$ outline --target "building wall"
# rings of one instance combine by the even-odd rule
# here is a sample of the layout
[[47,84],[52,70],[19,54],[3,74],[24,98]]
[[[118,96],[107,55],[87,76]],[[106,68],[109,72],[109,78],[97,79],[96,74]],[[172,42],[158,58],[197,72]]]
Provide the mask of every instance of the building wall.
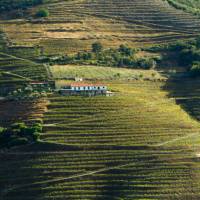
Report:
[[107,90],[107,87],[105,86],[87,86],[73,87],[72,85],[71,90],[76,91],[86,91],[101,90]]
[[104,90],[78,90],[80,91],[76,90],[72,91],[74,90],[61,90],[58,92],[62,95],[70,96],[71,95],[78,96],[82,95],[80,96],[97,96],[106,95],[106,92],[108,91]]

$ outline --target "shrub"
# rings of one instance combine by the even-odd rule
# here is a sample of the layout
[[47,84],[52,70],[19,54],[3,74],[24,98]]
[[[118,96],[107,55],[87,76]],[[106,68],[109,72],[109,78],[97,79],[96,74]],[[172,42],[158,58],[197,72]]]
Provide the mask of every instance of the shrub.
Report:
[[120,46],[118,50],[118,51],[122,53],[122,55],[129,56],[131,56],[133,53],[133,49],[130,48],[124,45],[120,45]]
[[37,142],[38,140],[39,142],[40,137],[40,133],[36,132],[34,132],[32,136],[33,137],[33,141]]
[[32,142],[37,142],[40,138],[40,134],[42,131],[42,124],[38,123],[36,123],[31,126],[24,125],[26,124],[24,123],[15,123],[10,126],[10,127],[3,129],[2,127],[0,130],[0,145],[5,147],[9,147],[17,145],[21,145],[26,144]]
[[28,142],[29,142],[27,138],[23,137],[24,138],[17,138],[13,139],[8,142],[8,147],[16,146],[28,144]]
[[43,4],[47,2],[46,0],[1,0],[0,3],[0,11],[8,11],[16,9],[27,9],[28,7],[35,6],[41,4]]
[[100,42],[96,42],[92,44],[92,52],[97,53],[102,51],[103,47],[101,43]]
[[200,62],[197,62],[193,64],[190,70],[190,74],[195,77],[200,76]]
[[41,9],[36,12],[36,17],[45,18],[43,17],[48,17],[49,15],[49,11],[46,9]]
[[145,58],[146,59],[140,59],[138,62],[138,66],[139,64],[140,68],[144,69],[148,69],[155,68],[156,63],[153,59],[149,59]]

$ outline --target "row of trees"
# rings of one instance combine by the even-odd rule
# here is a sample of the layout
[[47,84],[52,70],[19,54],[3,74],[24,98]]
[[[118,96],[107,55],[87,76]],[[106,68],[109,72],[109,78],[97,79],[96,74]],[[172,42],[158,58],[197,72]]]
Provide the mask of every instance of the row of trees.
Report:
[[12,100],[35,100],[41,98],[47,97],[47,93],[52,91],[51,87],[49,86],[40,86],[34,87],[30,85],[27,85],[27,86],[17,89],[11,92],[7,95],[7,99]]
[[142,57],[144,58],[139,58],[135,55],[138,51],[138,49],[134,49],[129,47],[125,45],[120,45],[119,48],[115,49],[114,48],[104,49],[103,45],[101,43],[97,42],[93,43],[91,47],[91,51],[85,51],[79,52],[76,54],[72,56],[66,56],[68,55],[54,57],[54,58],[48,57],[50,58],[46,57],[41,61],[46,62],[50,64],[84,64],[91,65],[106,66],[119,67],[134,68],[147,69],[154,68],[156,65],[156,59],[152,58]]
[[9,11],[17,9],[25,9],[29,7],[38,5],[43,4],[47,2],[47,0],[1,0],[0,3],[0,11]]
[[15,123],[10,126],[7,128],[1,128],[0,126],[0,148],[9,148],[15,146],[27,144],[39,141],[42,130],[42,126],[40,123],[36,123],[32,125],[29,126],[22,122],[23,123]]
[[178,60],[179,65],[185,67],[190,74],[190,75],[195,76],[199,76],[200,74],[200,37],[197,37],[197,38],[188,42],[179,42],[172,46],[171,49],[175,51],[178,56],[177,58]]
[[200,37],[197,37],[197,38],[186,41],[179,41],[175,43],[163,45],[158,45],[150,48],[147,50],[154,52],[168,52],[170,53],[166,54],[168,56],[163,57],[163,60],[167,60],[167,61],[171,60],[172,62],[176,61],[179,65],[181,67],[185,68],[188,73],[193,76],[200,76]]

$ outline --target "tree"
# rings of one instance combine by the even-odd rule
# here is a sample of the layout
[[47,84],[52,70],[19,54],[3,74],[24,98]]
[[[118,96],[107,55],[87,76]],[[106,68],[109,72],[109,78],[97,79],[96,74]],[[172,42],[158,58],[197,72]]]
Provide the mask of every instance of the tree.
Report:
[[36,12],[36,17],[45,18],[43,17],[48,17],[49,15],[49,11],[46,9],[41,9]]
[[118,50],[120,52],[122,53],[120,54],[127,56],[131,56],[133,53],[133,49],[130,48],[122,44],[122,46],[121,44]]
[[101,43],[100,42],[96,42],[92,44],[92,52],[97,53],[102,51],[103,47]]
[[191,75],[195,77],[200,76],[200,62],[195,62],[192,66],[190,70]]

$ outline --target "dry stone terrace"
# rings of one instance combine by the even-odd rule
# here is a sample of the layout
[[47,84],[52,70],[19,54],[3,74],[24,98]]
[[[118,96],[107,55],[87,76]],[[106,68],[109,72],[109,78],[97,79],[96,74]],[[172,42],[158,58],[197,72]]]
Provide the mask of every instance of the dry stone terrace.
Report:
[[124,95],[109,98],[101,97],[90,98],[82,97],[67,97],[53,96],[49,97],[50,104],[44,118],[45,127],[42,139],[47,141],[6,152],[6,154],[0,153],[1,162],[0,169],[0,197],[6,200],[62,200],[66,199],[75,200],[108,200],[124,198],[128,200],[138,199],[159,200],[168,199],[172,200],[177,199],[193,199],[197,200],[200,196],[199,189],[199,159],[195,155],[199,148],[190,147],[190,141],[200,129],[198,123],[189,118],[174,102],[166,98],[166,93],[160,90],[163,83],[143,81],[136,81],[131,83],[117,84],[109,83],[112,88],[120,90]]
[[[53,94],[48,96],[48,111],[46,102],[24,102],[20,104],[16,102],[0,104],[0,123],[9,124],[18,119],[29,121],[39,118],[43,118],[44,126],[41,140],[37,143],[0,152],[0,200],[145,200],[200,200],[200,161],[199,157],[200,131],[200,124],[185,112],[173,97],[182,98],[184,104],[188,104],[199,120],[199,81],[185,82],[181,84],[170,83],[157,80],[153,81],[140,80],[136,81],[112,81],[101,72],[101,77],[107,77],[106,83],[112,90],[117,91],[118,95],[110,97],[66,97]],[[200,31],[200,20],[196,17],[173,8],[164,1],[158,0],[123,0],[101,0],[65,1],[61,0],[48,5],[50,17],[42,21],[38,20],[26,21],[21,20],[1,21],[1,25],[8,35],[9,39],[17,43],[34,45],[39,44],[45,46],[45,53],[72,52],[79,50],[89,49],[92,42],[99,40],[109,47],[118,45],[124,42],[133,45],[137,44],[141,46],[154,43],[163,43],[176,41],[179,37],[183,39],[193,37]],[[0,58],[0,87],[7,82],[17,83],[21,81],[20,76],[36,80],[46,80],[48,76],[45,67],[32,61],[15,56],[8,55],[1,53]],[[20,75],[16,77],[1,73],[7,71]]]
[[[54,54],[58,52],[69,53],[77,52],[77,50],[85,50],[90,49],[91,44],[97,40],[101,41],[106,47],[116,47],[123,43],[128,43],[132,46],[140,46],[149,45],[155,43],[164,43],[176,41],[178,39],[184,39],[191,38],[198,34],[200,27],[199,18],[194,16],[193,15],[174,8],[165,1],[159,0],[150,0],[140,1],[136,0],[130,1],[126,0],[122,2],[118,0],[104,1],[97,0],[93,1],[86,0],[82,1],[61,1],[56,3],[48,4],[47,7],[51,15],[43,21],[36,19],[28,21],[2,21],[2,27],[8,35],[11,41],[15,42],[16,44],[33,45],[40,44],[38,45],[43,46],[46,53]],[[16,34],[16,27],[20,27],[17,29],[20,34]]]

